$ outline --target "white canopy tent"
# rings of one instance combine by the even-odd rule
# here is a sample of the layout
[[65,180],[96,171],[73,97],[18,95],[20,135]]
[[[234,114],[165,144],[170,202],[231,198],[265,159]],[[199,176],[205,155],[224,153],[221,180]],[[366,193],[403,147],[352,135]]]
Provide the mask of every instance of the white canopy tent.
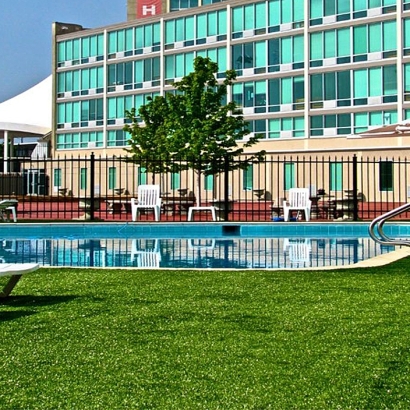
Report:
[[4,142],[4,172],[7,172],[7,159],[14,154],[9,152],[9,141],[15,138],[42,137],[51,132],[52,124],[52,75],[45,79],[36,85],[22,93],[0,104],[0,137]]

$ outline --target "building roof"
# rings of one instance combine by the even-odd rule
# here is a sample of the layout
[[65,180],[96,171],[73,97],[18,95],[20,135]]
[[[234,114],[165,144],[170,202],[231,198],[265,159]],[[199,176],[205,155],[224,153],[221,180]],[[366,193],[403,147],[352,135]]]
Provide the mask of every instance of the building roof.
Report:
[[0,138],[4,137],[4,131],[8,131],[14,136],[40,135],[44,135],[51,132],[52,124],[52,76],[50,76],[26,91],[0,104]]
[[406,119],[398,123],[377,128],[369,130],[360,134],[361,137],[376,137],[387,136],[391,137],[392,136],[397,137],[403,135],[410,136],[410,119]]

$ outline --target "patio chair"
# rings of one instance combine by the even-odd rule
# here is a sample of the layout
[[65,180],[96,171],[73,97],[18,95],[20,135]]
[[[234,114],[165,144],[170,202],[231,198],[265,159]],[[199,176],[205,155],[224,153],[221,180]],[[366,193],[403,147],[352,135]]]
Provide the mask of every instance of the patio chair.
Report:
[[132,243],[131,254],[131,262],[137,261],[137,266],[145,268],[156,268],[160,267],[161,256],[159,240],[157,239],[154,240],[154,248],[148,248],[144,247],[141,239],[133,239]]
[[283,203],[284,221],[289,221],[291,211],[295,210],[300,211],[304,211],[306,221],[309,221],[310,219],[311,208],[312,202],[309,198],[309,188],[290,188],[287,200],[284,200]]
[[153,209],[154,211],[156,221],[160,220],[161,201],[160,194],[160,189],[159,185],[138,185],[138,198],[131,198],[131,203],[132,221],[136,221],[138,217],[138,212],[142,209]]
[[285,238],[283,244],[284,252],[288,252],[291,265],[293,267],[301,268],[310,266],[311,262],[311,242],[309,238],[297,239],[293,239]]
[[35,263],[0,263],[0,276],[10,276],[9,281],[5,285],[1,291],[0,289],[0,298],[7,297],[21,278],[23,274],[35,271],[39,268],[39,265]]
[[9,199],[5,200],[0,200],[0,218],[4,221],[10,221],[10,212],[13,216],[13,221],[17,223],[17,214],[16,210],[18,203],[18,201],[13,199]]

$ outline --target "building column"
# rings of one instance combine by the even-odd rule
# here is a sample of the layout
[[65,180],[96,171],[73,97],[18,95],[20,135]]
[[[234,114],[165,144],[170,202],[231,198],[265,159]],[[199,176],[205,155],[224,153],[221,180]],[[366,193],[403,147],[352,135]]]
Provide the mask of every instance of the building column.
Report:
[[4,148],[3,157],[3,173],[8,173],[8,162],[9,154],[8,150],[9,144],[9,137],[8,132],[6,129],[4,132],[4,145],[3,150]]

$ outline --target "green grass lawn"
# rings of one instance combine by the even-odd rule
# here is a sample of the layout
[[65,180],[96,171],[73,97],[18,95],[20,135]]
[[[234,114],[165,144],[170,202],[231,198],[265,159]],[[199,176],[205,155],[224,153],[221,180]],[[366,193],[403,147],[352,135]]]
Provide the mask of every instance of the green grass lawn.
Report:
[[404,259],[384,267],[330,271],[144,271],[132,270],[44,269],[25,276],[8,299],[0,302],[0,348],[2,360],[0,367],[0,409],[313,409],[410,409],[410,259]]

